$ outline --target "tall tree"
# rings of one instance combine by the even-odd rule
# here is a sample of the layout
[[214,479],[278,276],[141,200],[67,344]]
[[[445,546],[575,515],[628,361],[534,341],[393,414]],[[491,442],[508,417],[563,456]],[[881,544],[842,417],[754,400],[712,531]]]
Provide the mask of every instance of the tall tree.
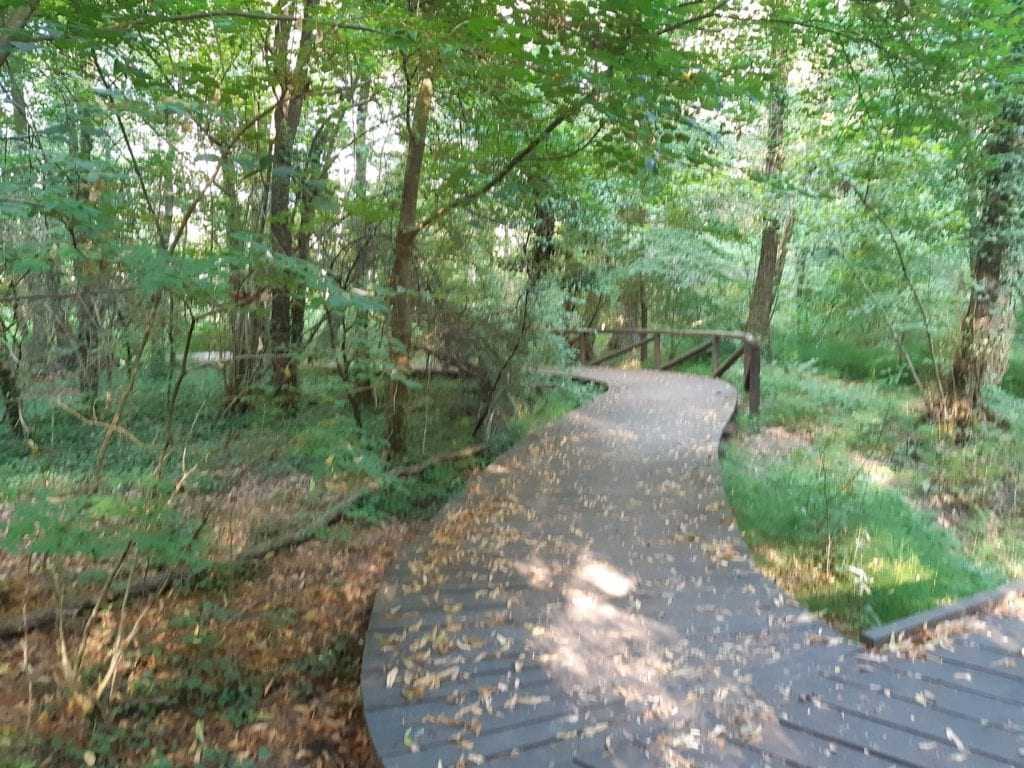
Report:
[[[69,234],[79,257],[74,260],[75,282],[77,289],[76,305],[77,319],[77,343],[79,386],[82,393],[88,400],[94,401],[98,398],[101,368],[102,302],[98,294],[106,268],[103,260],[94,253],[96,229],[90,221],[83,219],[69,224]],[[75,193],[78,202],[85,207],[95,207],[103,191],[97,175],[86,170],[94,162],[93,153],[97,129],[92,112],[93,106],[84,102],[77,108],[75,132],[70,135],[79,169]]]
[[[257,296],[247,290],[248,270],[243,267],[243,259],[235,257],[228,276],[231,307],[229,313],[230,335],[230,358],[227,362],[225,377],[225,409],[233,411],[241,411],[247,408],[250,391],[257,379],[260,338],[260,324],[252,305],[258,301]],[[242,204],[239,197],[238,176],[235,157],[230,152],[222,152],[220,160],[223,178],[221,185],[224,197],[225,217],[224,248],[230,252],[246,248],[238,240],[243,230]]]
[[394,456],[401,453],[404,447],[405,402],[408,396],[408,389],[402,377],[408,374],[413,341],[412,300],[411,292],[414,288],[416,239],[419,232],[417,210],[428,129],[433,101],[433,82],[428,76],[420,79],[416,93],[412,119],[407,128],[404,173],[398,225],[395,239],[394,258],[389,286],[391,293],[390,325],[392,338],[396,346],[392,349],[392,361],[398,375],[390,384],[389,397],[390,415],[388,437],[390,450]]
[[984,143],[985,164],[980,174],[979,204],[971,234],[971,285],[969,302],[960,327],[960,335],[952,370],[952,393],[961,409],[958,418],[971,418],[979,403],[984,384],[998,384],[1006,373],[1015,327],[1015,306],[1012,280],[1018,268],[1014,261],[1021,220],[1020,207],[1024,200],[1020,192],[1024,125],[1024,110],[1016,100],[1005,106]]
[[[270,229],[274,250],[288,262],[299,255],[293,230],[294,220],[291,207],[292,182],[295,172],[293,156],[296,138],[309,86],[309,68],[315,42],[313,17],[320,0],[306,0],[302,5],[301,31],[294,66],[289,61],[289,44],[294,24],[290,18],[281,18],[276,23],[273,52],[275,77],[278,95],[274,110],[274,132],[269,200]],[[292,406],[298,390],[299,376],[297,363],[292,354],[294,338],[293,327],[296,323],[296,302],[302,299],[293,295],[290,262],[278,274],[278,284],[271,289],[270,341],[273,355],[272,366],[274,387],[287,405]],[[300,314],[305,303],[300,303]]]
[[[777,288],[783,271],[794,220],[792,212],[785,214],[785,222],[781,224],[775,192],[770,190],[772,200],[764,217],[756,275],[749,301],[746,330],[758,337],[764,347],[770,347],[772,317],[777,295]],[[782,53],[774,52],[775,60],[769,84],[767,124],[767,146],[763,170],[765,182],[771,187],[783,169],[785,134],[788,102],[787,93],[788,65]]]

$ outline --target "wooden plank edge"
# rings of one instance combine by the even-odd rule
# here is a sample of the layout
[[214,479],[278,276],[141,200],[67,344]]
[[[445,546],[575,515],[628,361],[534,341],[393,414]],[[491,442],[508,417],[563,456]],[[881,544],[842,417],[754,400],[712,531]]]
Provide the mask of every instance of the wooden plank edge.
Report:
[[893,622],[863,630],[860,635],[861,640],[868,648],[875,648],[896,640],[918,634],[927,628],[943,622],[978,614],[998,607],[1015,596],[1024,594],[1024,580],[1010,583],[998,588],[966,597],[949,604],[915,614]]
[[713,341],[707,341],[702,343],[671,360],[659,366],[659,370],[664,371],[669,371],[673,368],[698,356],[711,349],[713,345]]

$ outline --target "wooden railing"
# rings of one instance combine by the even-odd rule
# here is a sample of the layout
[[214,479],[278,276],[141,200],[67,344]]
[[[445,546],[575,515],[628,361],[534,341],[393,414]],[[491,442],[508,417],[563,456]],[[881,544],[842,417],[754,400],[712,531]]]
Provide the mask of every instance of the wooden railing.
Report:
[[[761,348],[757,338],[752,334],[740,331],[621,328],[582,328],[562,331],[569,343],[580,351],[580,362],[586,365],[601,365],[638,349],[642,362],[646,362],[651,356],[654,367],[661,370],[670,370],[706,353],[710,354],[712,373],[713,377],[721,377],[742,357],[744,368],[744,388],[747,393],[750,413],[755,415],[759,412],[761,396],[760,369]],[[627,336],[637,339],[624,346],[608,351],[596,357],[591,356],[592,344],[581,343],[586,337],[595,338],[601,334]],[[686,351],[667,360],[663,360],[662,340],[664,338],[693,338],[699,340],[697,344]],[[722,341],[738,341],[738,347],[722,359]]]

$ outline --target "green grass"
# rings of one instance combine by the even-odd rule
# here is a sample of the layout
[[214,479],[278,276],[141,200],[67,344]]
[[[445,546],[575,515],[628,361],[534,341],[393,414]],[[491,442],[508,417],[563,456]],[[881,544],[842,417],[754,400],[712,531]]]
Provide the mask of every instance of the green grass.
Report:
[[[243,414],[227,415],[222,412],[223,385],[219,372],[201,367],[188,375],[179,397],[174,424],[175,449],[161,477],[153,478],[153,467],[164,439],[167,381],[156,377],[142,378],[123,421],[140,444],[116,437],[108,454],[100,491],[119,494],[144,490],[169,491],[180,476],[183,450],[186,465],[198,467],[189,477],[189,489],[204,491],[222,490],[238,471],[254,472],[263,477],[281,477],[301,473],[317,482],[344,475],[381,475],[386,413],[371,406],[365,410],[363,428],[356,425],[337,379],[330,374],[306,375],[301,400],[294,414],[285,414],[267,393],[256,398],[253,409]],[[50,496],[76,494],[92,476],[101,430],[52,405],[54,399],[35,390],[26,394],[26,414],[38,450],[32,452],[6,429],[0,429],[0,502],[19,502],[41,491]],[[463,383],[442,377],[413,389],[408,420],[408,451],[399,461],[413,463],[433,454],[458,449],[478,440],[471,433],[476,416],[472,394]],[[581,404],[589,396],[587,388],[574,382],[539,380],[526,397],[514,403],[514,412],[487,437],[499,449],[535,426]],[[97,419],[109,419],[109,409],[101,406]],[[116,400],[118,381],[111,390]]]
[[759,419],[741,418],[742,433],[778,426],[798,436],[797,446],[762,455],[743,447],[743,441],[728,447],[723,469],[727,492],[741,526],[762,566],[803,602],[849,631],[884,623],[990,587],[1009,579],[1024,577],[1024,528],[1016,493],[1024,491],[1024,403],[1006,392],[990,392],[990,402],[1004,422],[979,424],[965,444],[958,444],[926,420],[915,389],[892,382],[850,382],[803,363],[791,366],[769,365],[764,368],[764,406]]
[[[913,384],[913,379],[910,370],[903,356],[888,339],[859,341],[826,333],[812,336],[800,333],[780,333],[775,336],[773,352],[777,360],[798,363],[812,363],[816,369],[829,372],[847,381],[874,382],[884,382],[892,384]],[[925,339],[911,338],[905,342],[907,352],[918,369],[925,370],[930,364],[929,352]]]
[[[164,440],[166,384],[155,377],[142,380],[124,422],[138,441],[114,440],[98,488],[91,484],[101,431],[39,397],[29,398],[29,419],[37,449],[32,451],[5,431],[0,439],[0,503],[14,507],[11,523],[0,538],[0,547],[22,555],[27,545],[34,553],[74,559],[84,555],[92,565],[78,580],[82,589],[103,578],[103,567],[129,548],[152,568],[196,566],[218,555],[227,542],[217,537],[227,524],[250,545],[311,522],[345,500],[349,490],[373,479],[383,486],[346,513],[350,523],[369,524],[395,519],[428,519],[462,487],[467,466],[483,464],[530,430],[581,404],[597,390],[563,379],[537,379],[514,400],[507,398],[504,418],[485,436],[471,434],[477,416],[470,384],[441,377],[413,389],[408,416],[408,451],[394,463],[411,465],[431,456],[485,441],[487,451],[470,459],[439,465],[419,475],[399,479],[389,474],[383,456],[386,412],[368,405],[359,428],[336,377],[307,375],[296,413],[287,415],[268,397],[257,398],[251,411],[236,416],[221,413],[222,385],[217,372],[202,368],[188,377],[175,413],[175,446],[161,476],[154,475],[154,464]],[[249,489],[241,505],[233,506],[221,497],[203,498],[203,494],[226,493],[234,488]],[[345,537],[352,527],[342,525],[322,534]],[[184,468],[183,493],[174,494]]]
[[820,612],[843,629],[854,630],[890,621],[993,586],[1000,580],[997,575],[970,562],[956,538],[910,504],[895,490],[876,487],[839,455],[821,454],[812,450],[797,451],[785,459],[763,462],[741,449],[731,449],[723,465],[725,482],[739,523],[763,565],[812,610]]

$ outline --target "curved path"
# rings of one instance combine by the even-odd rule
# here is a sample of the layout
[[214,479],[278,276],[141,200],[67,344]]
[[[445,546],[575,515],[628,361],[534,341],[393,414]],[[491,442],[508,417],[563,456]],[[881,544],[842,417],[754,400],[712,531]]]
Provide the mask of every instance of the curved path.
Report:
[[480,473],[462,497],[449,503],[435,527],[398,566],[376,599],[364,651],[362,687],[366,722],[385,767],[524,766],[841,766],[1024,765],[1024,740],[1014,724],[1024,721],[1024,672],[983,667],[1020,651],[1006,635],[986,643],[972,668],[953,666],[940,659],[911,663],[866,656],[784,595],[754,568],[725,502],[716,459],[720,437],[736,406],[736,390],[720,380],[658,372],[587,369],[579,374],[605,383],[609,391],[519,444]]

